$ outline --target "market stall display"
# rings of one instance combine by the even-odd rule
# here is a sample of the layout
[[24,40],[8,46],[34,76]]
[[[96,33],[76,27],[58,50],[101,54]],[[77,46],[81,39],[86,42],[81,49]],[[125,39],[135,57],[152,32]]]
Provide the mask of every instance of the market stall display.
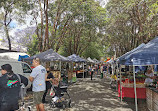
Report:
[[[74,64],[74,68],[75,66],[74,71],[76,71],[76,74],[82,73],[83,79],[85,77],[84,73],[85,75],[85,62],[88,62],[84,59],[83,59],[75,54],[73,54],[67,57],[67,58],[75,63],[76,63],[78,64]],[[79,70],[80,72],[78,72]],[[81,72],[81,71],[82,71],[83,72]]]
[[[137,102],[137,97],[136,82],[136,71],[135,73],[136,69],[135,71],[136,66],[145,66],[154,65],[158,65],[158,50],[157,52],[158,46],[158,37],[156,37],[156,38],[150,41],[144,46],[141,48],[137,50],[125,57],[125,60],[120,62],[122,64],[128,66],[133,66],[133,70],[134,82],[134,87],[135,101],[136,111],[138,111]],[[121,77],[121,72],[120,75],[120,85],[121,85],[121,80],[122,82]],[[122,90],[122,86],[119,87],[121,87],[120,89],[121,91],[121,95],[122,97],[122,92],[121,88]],[[151,78],[150,76],[149,78]]]
[[[121,90],[120,87],[120,81],[118,84],[118,94],[119,94],[118,96],[122,98],[126,97],[131,98],[135,98],[134,89],[134,81],[133,72],[129,71],[129,69],[132,70],[134,69],[130,69],[133,67],[129,67],[127,66],[121,71],[125,71],[126,72],[121,72],[122,74],[122,78],[121,76],[122,82],[121,84],[122,88]],[[137,90],[136,88],[137,92],[137,98],[145,99],[146,97],[146,91],[145,84],[144,84],[146,76],[145,76],[143,71],[139,71],[138,73],[137,71],[136,78],[136,84]],[[120,94],[122,93],[122,95]],[[122,89],[122,92],[121,91]]]
[[[24,59],[24,61],[29,62],[33,62],[31,61],[35,58],[39,58],[41,62],[42,65],[46,67],[52,67],[52,68],[54,71],[58,71],[58,74],[60,71],[60,76],[62,76],[67,79],[68,79],[68,75],[67,71],[68,69],[66,67],[67,63],[71,62],[72,61],[68,59],[68,58],[61,55],[53,51],[53,49],[50,49],[46,51],[35,55]],[[53,72],[55,73],[57,72]]]

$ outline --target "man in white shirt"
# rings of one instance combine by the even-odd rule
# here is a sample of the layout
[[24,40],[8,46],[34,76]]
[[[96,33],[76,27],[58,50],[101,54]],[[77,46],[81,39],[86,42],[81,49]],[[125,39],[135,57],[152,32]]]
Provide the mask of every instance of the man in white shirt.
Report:
[[40,66],[40,62],[39,58],[35,58],[34,60],[33,58],[33,65],[35,68],[33,69],[31,74],[29,78],[30,81],[33,82],[33,87],[32,89],[33,93],[33,97],[34,103],[36,106],[37,111],[45,111],[44,106],[42,102],[42,98],[44,93],[46,89],[45,79],[46,75],[46,70],[41,64]]

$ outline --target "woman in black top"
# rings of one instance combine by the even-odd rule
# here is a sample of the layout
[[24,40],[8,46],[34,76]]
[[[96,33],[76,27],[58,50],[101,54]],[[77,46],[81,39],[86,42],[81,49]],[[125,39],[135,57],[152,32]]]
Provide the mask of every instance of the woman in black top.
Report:
[[45,69],[47,70],[47,75],[46,79],[47,77],[46,82],[46,88],[45,92],[43,96],[42,102],[45,103],[45,101],[46,103],[45,98],[49,89],[51,89],[52,85],[51,86],[50,80],[51,82],[54,78],[53,74],[50,72],[50,68]]

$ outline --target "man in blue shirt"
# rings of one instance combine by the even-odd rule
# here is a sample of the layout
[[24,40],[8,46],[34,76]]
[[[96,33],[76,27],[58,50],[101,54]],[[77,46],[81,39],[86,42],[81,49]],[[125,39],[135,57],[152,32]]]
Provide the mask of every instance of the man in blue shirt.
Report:
[[39,58],[35,58],[34,60],[33,58],[33,66],[35,67],[32,71],[31,76],[30,74],[29,80],[33,83],[33,87],[32,89],[33,93],[33,97],[34,103],[36,106],[37,111],[45,111],[44,106],[42,102],[42,98],[44,93],[46,89],[45,79],[46,77],[46,73],[47,73],[45,68],[41,65],[40,64],[40,60]]

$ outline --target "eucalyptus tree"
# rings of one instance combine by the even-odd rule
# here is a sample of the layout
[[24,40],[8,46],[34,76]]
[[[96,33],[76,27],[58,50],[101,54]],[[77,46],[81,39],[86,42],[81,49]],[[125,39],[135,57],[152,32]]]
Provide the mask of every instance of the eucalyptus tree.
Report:
[[[52,35],[50,39],[51,41],[52,39],[51,47],[52,45],[57,52],[61,46],[63,46],[68,50],[64,50],[70,54],[74,53],[78,54],[82,54],[84,50],[88,47],[90,42],[95,40],[96,39],[100,39],[98,35],[97,37],[97,30],[99,34],[100,33],[101,33],[103,27],[104,27],[106,15],[106,10],[100,6],[98,2],[96,2],[93,0],[88,0],[84,1],[78,0],[61,0],[57,1],[52,8],[52,9],[56,11],[52,11],[50,14],[53,20]],[[57,4],[57,8],[54,7],[56,6],[55,4]]]
[[22,17],[21,13],[23,8],[25,8],[22,6],[26,6],[26,3],[28,3],[24,0],[1,0],[0,5],[0,11],[1,19],[0,17],[1,25],[3,26],[6,37],[8,41],[9,49],[10,51],[11,49],[11,41],[9,33],[10,23],[14,20],[16,20],[22,22],[23,15]]
[[122,55],[123,53],[127,52],[132,49],[136,47],[140,44],[147,41],[152,39],[153,38],[157,35],[158,35],[157,30],[158,23],[157,16],[157,1],[155,0],[109,0],[108,4],[106,5],[107,13],[108,18],[107,19],[108,21],[106,25],[106,38],[109,42],[112,49],[116,49],[117,51],[118,56]]
[[[96,43],[96,38],[98,43],[101,43],[102,38],[104,34],[104,29],[106,21],[106,10],[99,5],[99,2],[95,2],[94,0],[88,0],[84,1],[80,0],[63,0],[47,1],[37,0],[38,3],[36,8],[38,8],[40,16],[38,15],[40,18],[41,22],[38,23],[37,29],[39,29],[37,34],[35,38],[37,37],[38,42],[38,46],[42,47],[42,51],[49,49],[47,48],[52,48],[56,51],[62,50],[66,52],[69,55],[73,53],[80,54],[81,56],[83,52],[89,47],[90,47],[90,42],[92,42]],[[41,48],[37,50],[41,51]],[[33,42],[30,44],[34,44]]]

